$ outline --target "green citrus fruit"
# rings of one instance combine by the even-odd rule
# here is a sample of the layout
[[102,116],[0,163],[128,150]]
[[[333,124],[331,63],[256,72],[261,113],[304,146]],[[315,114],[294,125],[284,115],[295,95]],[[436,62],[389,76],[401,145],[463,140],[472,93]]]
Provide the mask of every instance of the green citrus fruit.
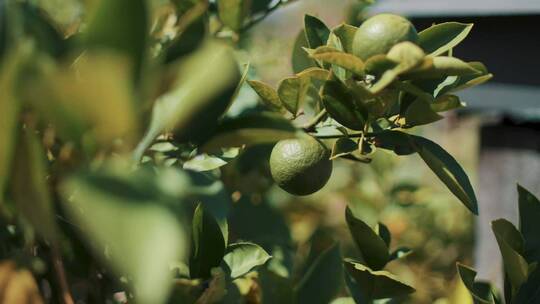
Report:
[[318,140],[310,136],[300,138],[283,140],[274,145],[270,158],[270,168],[271,174],[276,183],[283,189],[288,192],[295,195],[309,195],[321,189],[327,182],[331,176],[332,168],[332,162],[329,160],[330,154],[329,150]]
[[401,16],[390,14],[379,14],[367,19],[358,29],[355,35],[353,43],[353,54],[364,60],[366,60],[373,56],[381,54],[385,54],[396,44],[401,42],[408,41],[415,43],[418,39],[418,34],[413,24],[409,21]]

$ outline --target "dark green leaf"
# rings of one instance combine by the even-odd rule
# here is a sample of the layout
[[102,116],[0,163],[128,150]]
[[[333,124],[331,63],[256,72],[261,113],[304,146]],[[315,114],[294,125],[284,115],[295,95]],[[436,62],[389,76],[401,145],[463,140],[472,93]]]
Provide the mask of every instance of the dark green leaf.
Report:
[[317,66],[316,62],[310,58],[309,58],[308,54],[304,51],[304,48],[308,47],[308,43],[307,43],[305,31],[301,31],[296,38],[295,43],[293,48],[292,59],[292,65],[294,73],[299,73],[308,68]]
[[409,155],[415,153],[416,151],[412,143],[408,134],[398,131],[386,131],[375,134],[375,145],[381,148],[394,151],[398,155]]
[[457,269],[461,279],[463,283],[473,298],[475,304],[495,304],[491,290],[485,290],[484,285],[475,282],[475,278],[477,273],[472,269],[462,264],[457,263]]
[[363,265],[346,259],[344,263],[346,270],[354,280],[358,288],[364,296],[366,298],[370,300],[386,298],[391,298],[403,296],[415,292],[414,288],[402,282],[389,272],[385,271],[374,271]]
[[288,278],[282,277],[276,274],[271,271],[264,269],[259,270],[259,281],[261,289],[262,303],[265,304],[272,304],[276,303],[283,304],[294,304],[294,294],[293,285],[292,281]]
[[342,82],[337,79],[332,79],[325,82],[322,95],[323,95],[323,103],[330,116],[345,127],[355,130],[363,130],[367,117],[367,111],[361,102],[355,99],[355,97],[351,94],[346,86]]
[[84,44],[87,48],[94,49],[105,49],[123,53],[129,57],[134,68],[136,77],[140,74],[146,51],[149,22],[146,1],[142,0],[118,0],[114,1],[104,0],[100,0],[94,13],[90,17],[83,38]]
[[268,85],[259,81],[251,80],[247,82],[259,96],[264,103],[272,109],[278,111],[283,111],[284,108],[278,95],[277,91]]
[[265,264],[271,257],[264,249],[257,245],[252,243],[236,243],[228,246],[226,250],[225,255],[223,258],[222,267],[230,276],[233,279],[243,276],[257,267]]
[[467,24],[455,22],[448,22],[434,25],[420,32],[419,37],[418,44],[423,48],[425,52],[433,56],[437,56],[449,51],[463,41],[467,37],[473,26],[473,24]]
[[343,268],[342,267],[341,256],[338,244],[335,244],[322,253],[313,263],[296,287],[295,291],[297,303],[302,304],[326,304],[336,297],[342,285]]
[[385,224],[379,222],[377,225],[376,230],[377,234],[379,235],[381,239],[383,239],[387,247],[389,248],[391,243],[391,234],[388,228]]
[[337,139],[333,146],[330,159],[334,159],[346,155],[350,154],[357,150],[358,150],[358,145],[355,141],[351,139],[346,137],[342,137],[342,138]]
[[401,114],[401,118],[398,122],[404,127],[411,127],[428,124],[435,122],[442,119],[443,117],[436,113],[432,108],[430,104],[421,98],[417,98],[414,102],[407,107],[405,113]]
[[190,267],[190,276],[192,279],[201,278],[206,279],[211,276],[211,269],[220,265],[225,252],[226,244],[219,225],[211,214],[204,210],[203,204],[199,204],[196,209],[193,217],[192,228],[192,245],[189,265]]
[[191,53],[203,44],[205,38],[207,33],[207,22],[205,14],[207,9],[207,3],[203,1],[196,4],[190,4],[189,10],[183,15],[178,23],[182,25],[177,35],[167,48],[165,50],[165,57],[164,59],[165,63],[170,63],[183,57]]
[[330,34],[330,31],[326,25],[322,21],[315,17],[310,15],[305,15],[304,22],[306,39],[308,47],[312,49],[316,49],[317,47],[326,45]]
[[438,96],[431,105],[431,109],[436,112],[443,112],[456,109],[462,108],[466,106],[459,98],[458,96],[454,95],[441,95],[443,96]]
[[392,252],[390,256],[390,261],[391,261],[404,258],[408,256],[413,253],[412,249],[405,247],[401,247]]
[[279,85],[278,90],[278,94],[283,106],[294,116],[298,115],[298,111],[305,101],[306,95],[309,89],[310,79],[305,77],[290,77],[282,80]]
[[469,210],[475,214],[478,214],[478,208],[475,194],[468,177],[462,168],[453,157],[437,144],[427,139],[417,136],[408,135],[411,137],[415,149],[429,167],[449,189]]
[[296,130],[290,121],[277,114],[276,113],[253,113],[226,120],[220,123],[216,132],[202,147],[202,151],[213,151],[220,148],[231,147],[239,147],[245,145],[251,145],[267,143],[273,143],[283,139],[293,138],[296,134]]
[[518,184],[519,206],[519,212],[520,218],[519,225],[519,229],[525,241],[525,246],[524,255],[529,263],[536,262],[540,262],[540,237],[539,233],[540,229],[540,201],[530,192]]
[[515,303],[539,303],[540,299],[540,268],[538,268],[529,275],[528,279],[520,288],[515,298]]
[[349,230],[365,264],[375,270],[379,270],[383,268],[389,260],[389,256],[388,247],[385,241],[367,224],[355,216],[349,208],[347,208],[345,216]]
[[523,255],[524,245],[524,241],[522,236],[512,223],[504,219],[500,219],[492,222],[492,228],[501,252],[503,259],[504,269],[512,288],[512,297],[514,297],[522,284],[527,281],[529,270],[529,266]]
[[251,0],[217,0],[218,7],[219,17],[223,23],[225,25],[234,31],[238,31],[242,29],[244,24],[245,19],[249,13],[251,4]]

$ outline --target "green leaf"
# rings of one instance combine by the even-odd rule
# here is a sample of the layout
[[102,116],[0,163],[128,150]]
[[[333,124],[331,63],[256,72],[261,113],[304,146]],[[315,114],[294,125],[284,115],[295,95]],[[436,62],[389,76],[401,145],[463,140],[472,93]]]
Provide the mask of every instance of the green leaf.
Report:
[[467,24],[455,22],[448,22],[434,25],[420,32],[418,42],[419,46],[423,48],[425,52],[433,56],[437,56],[449,51],[463,41],[467,37],[473,26],[473,24]]
[[261,303],[269,304],[273,303],[286,304],[294,304],[294,295],[293,284],[291,279],[280,276],[271,271],[262,268],[259,272],[258,280],[260,284],[262,300]]
[[519,229],[525,241],[525,246],[524,255],[529,263],[536,262],[540,262],[540,236],[538,232],[540,231],[540,201],[530,192],[518,184],[519,206],[519,212],[520,218],[519,225]]
[[54,209],[47,179],[47,167],[45,155],[45,151],[41,145],[33,129],[27,128],[21,131],[16,151],[13,167],[13,174],[12,178],[13,194],[17,209],[22,215],[26,219],[31,223],[36,232],[48,241],[57,241],[58,228],[55,221]]
[[325,81],[329,79],[332,75],[333,74],[329,71],[325,69],[314,67],[312,67],[300,72],[296,75],[297,77],[314,79],[317,80]]
[[383,239],[388,249],[390,247],[391,241],[391,234],[387,226],[384,224],[380,222],[377,225],[375,230],[378,236],[382,239]]
[[332,31],[340,40],[342,44],[343,48],[344,51],[348,53],[352,53],[352,47],[354,39],[354,37],[358,28],[354,26],[343,23],[337,27],[332,30]]
[[488,81],[493,78],[493,75],[488,72],[486,67],[482,63],[478,62],[469,62],[468,64],[480,72],[480,74],[470,75],[466,75],[458,77],[454,83],[442,89],[439,94],[446,93],[456,92],[462,90],[482,84]]
[[354,130],[363,130],[366,120],[368,116],[367,111],[361,102],[359,101],[350,93],[348,88],[338,79],[331,79],[325,82],[322,93],[323,101],[324,106],[332,118],[344,126]]
[[482,289],[483,285],[475,282],[475,278],[477,273],[471,268],[457,262],[457,267],[458,273],[463,283],[473,298],[475,304],[495,304],[494,299],[490,289],[487,293]]
[[187,170],[191,170],[199,172],[209,171],[214,170],[223,166],[228,162],[219,157],[213,156],[206,154],[202,154],[197,156],[187,161],[183,164],[183,168]]
[[317,63],[309,57],[307,53],[304,50],[304,48],[308,47],[305,31],[304,30],[299,33],[297,37],[293,48],[292,59],[292,65],[294,73],[299,73],[308,68],[317,66]]
[[[149,147],[156,137],[167,130],[174,130],[176,141],[189,141],[200,142],[207,138],[215,131],[219,119],[229,106],[240,77],[239,71],[233,56],[228,48],[218,43],[208,43],[193,55],[178,64],[180,73],[173,90],[159,97],[153,108],[150,124],[144,137],[139,144],[135,153],[135,158],[140,159],[145,150]],[[217,69],[221,73],[214,73]]]
[[387,271],[374,271],[363,265],[346,259],[344,263],[346,271],[351,275],[355,282],[355,286],[359,289],[364,297],[370,300],[378,299],[400,297],[415,292],[414,288],[404,283]]
[[223,23],[225,25],[234,31],[238,31],[242,29],[244,24],[244,21],[248,14],[251,8],[251,0],[217,0],[218,9],[218,13],[219,17]]
[[385,241],[368,225],[357,217],[355,217],[351,210],[347,206],[345,217],[350,232],[361,255],[363,262],[371,268],[375,270],[379,270],[383,268],[389,260],[389,256],[388,247]]
[[252,80],[247,82],[258,95],[261,99],[265,105],[267,105],[271,109],[282,112],[281,111],[285,110],[283,105],[277,92],[277,91],[270,86],[264,83],[259,81]]
[[331,302],[331,304],[356,304],[355,300],[351,297],[340,297],[342,298],[338,298]]
[[296,130],[289,120],[285,119],[281,115],[273,113],[266,113],[262,112],[249,114],[225,120],[221,122],[216,132],[202,147],[201,151],[212,151],[226,147],[239,147],[245,145],[251,145],[267,143],[274,143],[281,140],[296,137]]
[[257,267],[265,264],[271,257],[264,249],[257,245],[252,243],[236,243],[228,246],[224,257],[223,258],[222,267],[230,276],[233,279],[243,276]]
[[431,109],[436,112],[443,112],[456,109],[462,108],[466,106],[459,98],[458,96],[454,95],[442,95],[437,97],[431,105]]
[[337,296],[342,285],[342,281],[343,269],[341,260],[341,256],[339,248],[339,244],[335,244],[326,250],[315,260],[296,287],[295,291],[297,303],[301,304],[308,303],[328,303]]
[[364,66],[364,62],[359,58],[351,54],[345,53],[335,49],[330,49],[327,47],[323,47],[321,48],[317,48],[311,57],[317,60],[339,66],[361,77],[365,76]]
[[492,228],[502,255],[505,272],[510,282],[512,290],[512,298],[515,296],[522,284],[526,282],[529,274],[529,267],[527,262],[523,256],[524,245],[524,241],[522,236],[512,223],[504,219],[500,219],[492,222]]
[[377,133],[374,138],[375,140],[375,145],[380,148],[394,151],[398,155],[409,155],[415,153],[416,151],[414,147],[408,134],[398,131],[382,131],[384,132]]
[[520,288],[515,298],[515,303],[537,303],[540,299],[540,268],[538,268],[529,275],[528,279]]
[[307,46],[312,49],[316,49],[317,47],[326,45],[330,34],[330,31],[326,25],[320,20],[316,17],[306,14],[304,19],[305,31]]
[[330,160],[341,157],[352,153],[359,149],[358,144],[358,143],[351,139],[346,137],[342,137],[338,139],[337,139],[334,144],[332,150]]
[[189,265],[190,269],[190,276],[192,279],[201,278],[206,279],[211,276],[211,269],[220,265],[225,252],[226,245],[220,227],[213,216],[206,211],[202,204],[199,204],[196,209],[193,217],[192,228],[192,246]]
[[301,77],[290,77],[282,80],[279,85],[278,90],[278,94],[283,106],[292,114],[296,117],[300,108],[303,104],[305,100],[309,87],[309,78]]
[[438,145],[428,139],[417,136],[409,135],[411,137],[414,148],[428,166],[448,188],[469,210],[475,214],[478,214],[478,209],[476,197],[468,177],[464,171],[454,158]]
[[433,63],[424,65],[416,69],[414,69],[409,72],[405,73],[406,78],[415,79],[438,78],[448,76],[470,76],[474,75],[477,76],[482,73],[471,65],[461,60],[454,57],[438,56],[431,59]]
[[398,122],[404,127],[411,127],[428,124],[441,120],[443,117],[438,114],[433,110],[431,105],[421,98],[417,98],[406,108],[405,113],[401,114],[401,118]]
[[89,17],[88,22],[83,35],[83,42],[86,47],[90,49],[104,49],[119,52],[129,57],[134,68],[136,78],[140,74],[146,51],[149,28],[149,13],[145,0],[118,0],[114,1],[106,0],[100,0],[95,10]]
[[[129,166],[116,173],[106,171],[94,172],[82,172],[63,181],[60,186],[60,192],[63,199],[63,206],[67,213],[67,219],[78,228],[96,255],[102,259],[118,277],[123,276],[130,278],[130,285],[134,292],[138,303],[165,303],[172,285],[169,264],[184,259],[188,243],[184,229],[177,220],[177,216],[167,206],[176,202],[166,196],[155,182],[155,176],[141,172],[129,172]],[[176,188],[183,188],[190,185],[174,183]]]

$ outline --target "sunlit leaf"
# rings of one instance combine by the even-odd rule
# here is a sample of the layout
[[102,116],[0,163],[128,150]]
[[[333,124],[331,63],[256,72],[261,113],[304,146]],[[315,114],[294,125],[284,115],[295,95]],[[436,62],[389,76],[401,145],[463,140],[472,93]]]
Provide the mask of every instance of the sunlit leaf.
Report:
[[297,115],[298,111],[303,104],[305,100],[309,87],[309,78],[303,77],[290,77],[282,80],[279,85],[278,90],[278,94],[281,101],[283,105],[289,112],[295,116]]
[[277,92],[277,91],[270,86],[262,82],[254,80],[251,80],[247,82],[259,96],[265,105],[266,104],[271,109],[278,111],[282,111],[285,110],[283,105]]
[[398,248],[391,253],[389,258],[390,260],[391,261],[404,258],[408,256],[413,253],[412,249],[405,247],[401,247],[399,248]]
[[319,48],[310,56],[313,58],[320,61],[336,65],[350,71],[359,76],[362,77],[365,75],[364,66],[364,62],[359,58],[351,54],[346,53],[333,49],[323,48]]
[[244,21],[250,10],[251,2],[250,0],[217,0],[219,17],[224,24],[231,29],[235,31],[238,31],[242,29],[244,24]]
[[342,44],[343,50],[348,53],[352,53],[352,47],[354,39],[357,29],[357,27],[343,23],[337,27],[332,30],[332,31],[340,40]]
[[420,32],[419,37],[418,44],[423,48],[425,52],[433,56],[437,56],[449,51],[450,50],[455,47],[464,40],[472,29],[473,24],[467,24],[455,22],[446,22],[444,23],[434,25]]
[[211,269],[220,265],[222,259],[225,252],[226,244],[220,228],[213,216],[206,210],[202,204],[199,204],[196,209],[193,217],[192,228],[192,244],[190,260],[189,264],[190,268],[190,276],[192,279],[199,278],[209,278],[211,273]]
[[490,290],[488,290],[486,295],[485,290],[482,290],[483,285],[479,284],[475,282],[475,278],[477,273],[472,269],[462,264],[458,263],[457,264],[458,273],[465,286],[473,298],[475,303],[476,304],[495,304],[494,300]]
[[343,271],[340,252],[338,243],[323,252],[313,263],[296,287],[295,291],[297,303],[301,304],[316,303],[329,303],[338,293],[342,285],[342,279]]
[[264,249],[257,245],[252,243],[236,243],[228,246],[225,253],[221,267],[234,279],[243,276],[255,268],[264,265],[271,257]]
[[427,66],[422,66],[418,68],[406,73],[406,77],[411,79],[415,79],[436,78],[447,76],[459,76],[478,75],[482,72],[475,68],[471,65],[455,57],[438,56],[432,58],[432,64]]

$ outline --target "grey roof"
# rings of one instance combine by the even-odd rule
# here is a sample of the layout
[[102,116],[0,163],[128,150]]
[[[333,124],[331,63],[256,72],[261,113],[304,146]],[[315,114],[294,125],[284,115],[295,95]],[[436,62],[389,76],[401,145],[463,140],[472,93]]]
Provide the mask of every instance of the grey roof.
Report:
[[386,12],[398,13],[409,16],[431,16],[471,16],[494,15],[536,14],[540,13],[540,0],[380,0],[373,6],[371,11],[375,13]]

